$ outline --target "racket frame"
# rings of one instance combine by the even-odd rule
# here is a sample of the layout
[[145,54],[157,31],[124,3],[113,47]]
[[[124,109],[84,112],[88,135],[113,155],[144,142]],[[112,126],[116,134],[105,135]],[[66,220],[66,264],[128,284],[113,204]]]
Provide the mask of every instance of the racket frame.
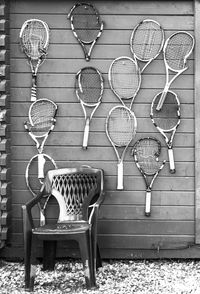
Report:
[[[21,28],[19,37],[20,39],[20,43],[22,50],[25,54],[27,56],[29,65],[31,69],[32,77],[31,97],[31,101],[36,101],[37,81],[37,74],[39,66],[43,63],[47,55],[47,51],[49,44],[49,28],[46,22],[43,21],[38,19],[29,19],[24,22]],[[46,41],[44,45],[44,48],[41,50],[40,55],[38,58],[39,59],[32,58],[32,56],[27,52],[26,48],[23,43],[23,38],[22,40],[23,33],[28,23],[32,22],[36,22],[36,21],[42,24],[45,29],[46,33]]]
[[[31,193],[33,197],[36,197],[37,195],[37,193],[35,193],[30,184],[29,177],[29,172],[32,161],[34,161],[38,156],[38,169],[39,167],[39,156],[42,155],[44,159],[44,165],[46,161],[45,158],[45,157],[52,163],[55,169],[57,169],[57,166],[55,162],[49,155],[42,153],[33,156],[29,161],[26,168],[25,173],[25,181],[28,189]],[[46,225],[45,224],[45,212],[46,206],[48,202],[50,197],[51,197],[51,194],[50,194],[45,197],[46,199],[44,203],[43,207],[42,207],[40,202],[37,203],[38,205],[40,217],[39,218],[40,222],[40,226]],[[44,180],[44,175],[43,178],[38,178],[41,185],[42,187],[43,181],[41,180]],[[43,164],[43,168],[44,170],[44,166]]]
[[[127,149],[134,138],[136,133],[137,127],[137,120],[135,115],[133,111],[129,108],[123,105],[117,105],[110,110],[108,115],[106,119],[106,134],[110,142],[113,147],[118,160],[117,167],[117,190],[123,190],[123,162]],[[108,128],[108,124],[111,112],[118,108],[122,108],[126,109],[133,118],[134,120],[135,129],[133,130],[133,134],[131,139],[127,145],[125,146],[116,145],[112,140],[109,134]],[[119,148],[124,147],[120,157],[118,150],[117,151],[118,146]]]
[[[164,44],[164,40],[165,36],[164,35],[164,31],[160,24],[156,21],[151,19],[144,19],[136,25],[136,26],[133,30],[131,34],[130,41],[130,49],[136,62],[138,61],[143,62],[145,62],[145,64],[142,69],[140,67],[140,69],[141,74],[146,68],[153,60],[157,58],[157,57],[161,52]],[[139,58],[135,53],[133,49],[132,43],[133,45],[133,39],[136,32],[139,26],[145,22],[152,22],[156,24],[160,27],[162,34],[162,41],[160,45],[160,50],[158,50],[158,53],[152,58],[147,60]]]
[[[127,56],[121,56],[113,60],[109,68],[108,74],[108,78],[111,90],[112,90],[114,94],[115,94],[122,104],[122,105],[126,106],[126,105],[123,100],[127,100],[132,99],[129,107],[131,110],[133,102],[140,88],[141,84],[141,74],[140,70],[138,66],[138,64],[134,59]],[[138,87],[134,94],[132,96],[125,98],[120,97],[120,96],[115,90],[113,86],[112,79],[112,68],[114,64],[115,63],[119,60],[121,60],[122,59],[127,59],[131,61],[136,67],[136,69],[139,79]]]
[[[85,58],[86,61],[90,61],[93,48],[97,41],[100,37],[103,31],[104,25],[103,21],[100,20],[100,16],[98,12],[94,6],[92,4],[88,3],[76,3],[71,9],[67,16],[68,19],[70,19],[70,23],[73,34],[80,44],[83,50]],[[81,6],[81,5],[88,6],[89,6],[93,9],[97,19],[100,24],[100,28],[99,32],[94,40],[92,41],[87,42],[80,39],[74,27],[73,20],[73,12],[76,7]],[[90,46],[89,50],[87,50],[86,45],[90,45]]]
[[[78,85],[78,88],[75,86],[76,91],[76,95],[80,103],[84,114],[85,122],[84,133],[83,137],[83,141],[82,145],[83,149],[87,149],[89,136],[90,123],[94,114],[96,110],[100,104],[102,99],[104,88],[104,82],[103,77],[100,71],[97,69],[93,67],[85,67],[78,71],[78,72],[76,75],[76,85]],[[98,99],[97,103],[85,103],[81,98],[79,95],[78,91],[79,88],[80,92],[83,92],[80,80],[81,78],[81,74],[84,69],[91,69],[95,70],[98,74],[101,82],[101,90],[100,95]],[[92,109],[89,116],[88,117],[86,109],[87,107],[91,109]]]
[[[166,97],[166,95],[171,85],[178,76],[188,69],[188,68],[186,65],[183,69],[179,70],[176,70],[169,66],[167,62],[165,53],[169,42],[172,37],[180,33],[184,33],[191,37],[192,41],[193,39],[193,44],[190,50],[186,56],[184,58],[184,64],[185,66],[188,58],[191,54],[193,50],[194,46],[194,37],[189,33],[185,31],[178,31],[173,34],[169,36],[164,45],[163,50],[164,61],[165,67],[166,79],[164,88],[159,102],[156,109],[157,111],[161,110],[162,107]],[[170,71],[176,73],[170,80],[170,76],[169,73]]]
[[[151,197],[152,187],[155,180],[160,172],[163,168],[166,162],[166,160],[165,159],[159,169],[155,173],[151,174],[147,174],[141,167],[138,161],[137,156],[136,148],[135,147],[140,141],[145,139],[152,140],[156,141],[158,145],[158,149],[157,158],[159,157],[161,150],[161,144],[159,140],[153,137],[146,137],[138,140],[134,145],[132,150],[132,154],[137,167],[142,175],[145,182],[146,188],[145,207],[145,216],[149,217],[151,214]],[[150,183],[149,184],[147,176],[152,176]]]
[[[172,174],[176,172],[174,159],[173,150],[173,140],[177,129],[180,124],[181,119],[180,106],[180,102],[177,95],[173,92],[172,91],[168,91],[168,93],[172,93],[172,94],[175,98],[177,102],[177,119],[178,117],[177,123],[175,126],[169,129],[163,129],[158,126],[155,121],[153,113],[153,106],[155,99],[156,101],[157,96],[161,94],[163,92],[158,93],[154,98],[152,102],[151,107],[150,117],[154,125],[160,133],[161,133],[165,140],[165,142],[168,148],[168,153],[170,169],[170,173],[172,173]],[[167,136],[166,133],[170,133],[170,137]]]

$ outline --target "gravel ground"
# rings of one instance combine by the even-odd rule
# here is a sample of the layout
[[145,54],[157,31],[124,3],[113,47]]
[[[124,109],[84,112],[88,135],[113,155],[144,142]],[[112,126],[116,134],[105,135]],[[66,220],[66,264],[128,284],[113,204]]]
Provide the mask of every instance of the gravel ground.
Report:
[[[59,294],[63,293],[78,294],[133,294],[183,294],[190,293],[200,294],[200,261],[178,261],[170,260],[148,261],[121,261],[112,260],[103,262],[103,267],[98,270],[97,275],[97,280],[98,288],[95,290],[86,290],[81,261],[69,260],[67,261],[60,261],[56,263],[55,271],[47,271],[45,272],[41,270],[42,266],[38,264],[35,284],[34,293],[45,294]],[[23,263],[7,262],[0,259],[0,294],[13,294],[26,293],[23,288],[24,270]]]

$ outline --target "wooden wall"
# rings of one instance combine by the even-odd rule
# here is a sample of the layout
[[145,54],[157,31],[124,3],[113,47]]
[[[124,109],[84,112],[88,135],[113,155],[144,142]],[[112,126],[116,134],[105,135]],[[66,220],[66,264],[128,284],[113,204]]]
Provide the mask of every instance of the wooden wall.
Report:
[[[194,253],[183,253],[178,249],[187,248],[189,244],[193,244],[195,239],[195,206],[194,131],[194,54],[189,59],[188,64],[189,68],[174,82],[172,89],[179,96],[181,104],[181,123],[176,134],[174,144],[174,152],[176,163],[176,174],[170,175],[168,162],[155,182],[152,194],[152,213],[150,218],[144,217],[145,185],[143,179],[136,166],[131,155],[131,147],[129,147],[124,164],[124,191],[116,191],[116,156],[105,134],[105,119],[110,109],[119,103],[109,87],[107,73],[113,59],[120,56],[131,56],[129,41],[132,30],[141,20],[149,18],[158,21],[164,29],[166,38],[177,30],[185,30],[194,35],[194,9],[192,1],[90,1],[96,6],[105,24],[105,28],[93,51],[90,63],[84,61],[82,49],[72,34],[66,15],[75,2],[59,0],[55,1],[39,0],[32,1],[18,0],[11,0],[10,6],[11,88],[11,120],[12,186],[12,228],[9,241],[10,247],[6,249],[4,254],[15,256],[22,254],[22,224],[21,205],[32,197],[26,188],[24,175],[26,166],[29,160],[37,152],[32,141],[24,130],[23,121],[27,119],[28,110],[30,106],[30,92],[31,80],[30,69],[19,46],[19,31],[24,21],[31,18],[38,18],[47,22],[51,30],[49,52],[46,60],[39,70],[38,79],[38,98],[44,97],[52,99],[58,106],[57,122],[54,130],[50,135],[46,144],[45,152],[53,157],[59,167],[77,166],[83,164],[87,164],[104,169],[105,175],[105,181],[106,199],[100,210],[99,233],[99,240],[103,256],[119,258],[123,257],[132,258],[155,257],[159,256],[180,257],[194,256]],[[164,141],[153,125],[149,117],[151,101],[155,95],[163,89],[165,81],[165,72],[162,54],[143,72],[141,88],[135,100],[133,108],[138,121],[138,129],[136,139],[146,136],[153,136],[162,141],[162,150],[161,159],[168,159]],[[81,147],[84,123],[83,113],[74,91],[75,75],[79,69],[88,65],[96,67],[103,73],[105,88],[102,103],[96,112],[91,125],[88,150],[84,151]],[[62,256],[62,247],[59,254]],[[51,209],[53,214],[53,205]]]

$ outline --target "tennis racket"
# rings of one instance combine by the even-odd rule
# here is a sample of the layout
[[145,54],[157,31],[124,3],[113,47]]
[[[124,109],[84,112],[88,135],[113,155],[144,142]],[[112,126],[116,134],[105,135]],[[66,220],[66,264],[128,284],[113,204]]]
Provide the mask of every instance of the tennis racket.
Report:
[[126,106],[125,104],[125,100],[130,100],[131,98],[130,108],[131,110],[133,101],[139,90],[141,82],[141,78],[140,71],[136,62],[136,61],[129,57],[124,56],[122,57],[116,58],[111,64],[109,69],[108,76],[110,86],[112,90],[117,97],[124,106]]
[[180,123],[180,104],[179,100],[177,96],[174,92],[170,91],[168,91],[166,95],[165,102],[165,103],[160,111],[157,111],[157,106],[160,100],[160,98],[162,94],[162,92],[156,95],[153,100],[151,106],[151,111],[150,116],[152,121],[154,125],[157,129],[163,136],[165,140],[166,144],[168,148],[168,155],[169,159],[170,171],[171,173],[175,173],[175,165],[173,151],[173,140],[177,129]]
[[[25,179],[27,187],[31,193],[33,197],[36,197],[43,183],[44,179],[44,177],[42,178],[38,178],[38,169],[40,158],[40,154],[35,154],[30,160],[27,165],[25,172]],[[38,203],[39,210],[40,214],[40,224],[41,226],[45,224],[45,209],[49,199],[51,195],[46,195],[46,197],[43,197],[43,201],[40,202],[42,203]],[[55,161],[48,155],[46,154],[42,154],[43,157],[45,162],[43,168],[43,173],[46,174],[48,170],[55,169],[57,168]]]
[[118,168],[117,187],[118,190],[123,190],[123,162],[125,155],[126,152],[129,145],[135,136],[136,132],[137,125],[137,121],[135,115],[128,107],[124,106],[114,106],[110,111],[106,119],[106,133],[109,140],[113,147],[116,154],[118,160],[118,164],[117,166]]
[[77,3],[77,4],[73,6],[68,15],[68,19],[70,19],[71,23],[71,28],[74,35],[80,44],[83,50],[85,57],[86,61],[90,61],[92,51],[94,46],[98,39],[100,37],[103,30],[103,23],[100,19],[99,13],[97,11],[94,7],[93,5],[86,3]]
[[93,116],[96,110],[100,104],[102,99],[103,91],[104,87],[102,74],[96,68],[90,67],[85,67],[78,72],[76,76],[76,93],[77,97],[79,100],[84,113],[85,119],[85,124],[83,140],[83,149],[87,149],[88,143],[89,133],[90,123]]
[[53,129],[56,121],[55,118],[57,110],[57,105],[49,99],[43,98],[39,99],[32,103],[29,110],[29,122],[24,122],[24,126],[30,136],[36,144],[37,149],[39,154],[38,155],[38,178],[44,178],[44,173],[43,168],[45,163],[45,159],[43,155],[43,153],[44,145],[50,133]]
[[131,35],[130,42],[130,48],[134,58],[137,62],[140,62],[140,68],[141,74],[145,69],[160,53],[162,49],[164,42],[164,31],[158,22],[155,21],[150,19],[146,19],[146,20],[141,21],[134,29]]
[[[188,58],[191,54],[194,46],[194,40],[193,36],[188,33],[183,31],[179,31],[172,35],[166,40],[163,51],[164,55],[164,59],[166,74],[166,81],[165,86],[156,109],[159,111],[162,107],[165,100],[166,94],[171,85],[176,78],[187,69],[186,63]],[[169,75],[170,71],[174,72],[175,74],[170,81],[170,77]]]
[[161,152],[161,144],[157,139],[149,137],[145,138],[143,138],[137,141],[134,145],[132,152],[137,167],[141,173],[144,179],[146,186],[146,191],[145,210],[145,214],[146,216],[150,216],[151,212],[151,197],[152,187],[155,180],[159,173],[162,169],[163,168],[166,161],[160,162],[159,163],[158,158]]
[[38,19],[31,19],[26,21],[25,21],[20,31],[20,41],[21,47],[23,51],[26,55],[31,69],[32,75],[31,101],[35,101],[36,99],[37,83],[37,75],[38,69],[42,62],[46,58],[48,46],[49,44],[49,30],[48,26],[45,22]]

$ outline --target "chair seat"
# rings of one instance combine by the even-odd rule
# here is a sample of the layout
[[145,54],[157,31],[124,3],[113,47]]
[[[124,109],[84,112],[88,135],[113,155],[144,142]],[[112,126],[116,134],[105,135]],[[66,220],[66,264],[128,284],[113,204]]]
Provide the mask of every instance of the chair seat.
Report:
[[49,224],[39,227],[36,228],[32,230],[33,234],[44,235],[52,234],[52,232],[55,236],[55,234],[60,235],[64,234],[83,233],[90,229],[90,225],[88,222],[82,221],[80,222],[69,222],[61,223]]

